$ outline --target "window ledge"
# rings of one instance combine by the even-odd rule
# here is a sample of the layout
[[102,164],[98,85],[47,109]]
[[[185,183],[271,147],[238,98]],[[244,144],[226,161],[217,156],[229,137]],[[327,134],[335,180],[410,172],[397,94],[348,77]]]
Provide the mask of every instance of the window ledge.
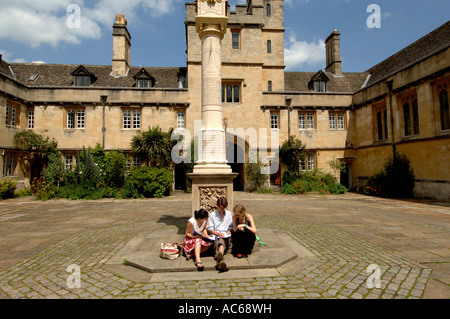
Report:
[[446,129],[448,130],[441,130],[436,132],[436,135],[439,136],[450,136],[450,129]]
[[401,141],[406,141],[419,139],[420,138],[420,134],[413,134],[415,135],[403,136],[401,137]]
[[375,140],[373,143],[373,145],[384,145],[391,144],[391,143],[388,139],[385,139],[381,140]]

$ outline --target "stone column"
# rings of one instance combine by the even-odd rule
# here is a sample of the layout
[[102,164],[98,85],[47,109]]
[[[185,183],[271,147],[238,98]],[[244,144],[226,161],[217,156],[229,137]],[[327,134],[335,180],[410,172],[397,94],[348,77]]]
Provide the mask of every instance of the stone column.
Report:
[[222,81],[221,68],[222,64],[221,55],[221,42],[225,34],[228,19],[226,15],[226,1],[220,0],[197,0],[197,7],[196,26],[202,45],[202,127],[200,132],[198,161],[193,173],[187,175],[192,181],[193,204],[192,211],[204,208],[210,212],[214,209],[218,197],[226,196],[231,210],[233,203],[233,180],[239,174],[233,174],[231,168],[227,163],[226,156],[225,133],[223,126],[221,91]]

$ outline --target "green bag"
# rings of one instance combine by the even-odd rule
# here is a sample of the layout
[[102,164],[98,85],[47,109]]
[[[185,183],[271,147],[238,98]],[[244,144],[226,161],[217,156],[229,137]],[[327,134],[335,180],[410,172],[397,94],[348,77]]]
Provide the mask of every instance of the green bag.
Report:
[[267,244],[262,242],[261,239],[257,236],[256,235],[256,240],[259,242],[261,247],[266,246],[267,246]]

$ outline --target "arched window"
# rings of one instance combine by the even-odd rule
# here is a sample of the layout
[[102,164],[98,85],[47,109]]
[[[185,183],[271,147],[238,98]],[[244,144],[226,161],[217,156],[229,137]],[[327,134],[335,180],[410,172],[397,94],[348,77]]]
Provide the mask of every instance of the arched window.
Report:
[[266,6],[266,15],[267,17],[271,17],[271,6],[272,5],[268,4]]
[[272,91],[272,81],[268,81],[268,91]]
[[403,106],[404,123],[405,129],[405,136],[407,136],[411,135],[411,121],[410,106],[408,102],[406,102]]
[[378,140],[382,140],[383,138],[383,126],[382,117],[382,113],[383,112],[379,111],[377,113],[377,117],[378,135]]
[[441,129],[444,130],[450,129],[450,121],[449,102],[447,86],[446,84],[442,87],[440,92],[439,93],[440,114],[441,120]]
[[268,40],[267,43],[267,52],[268,54],[272,53],[271,46],[271,40]]
[[416,90],[412,90],[407,92],[400,97],[400,99],[403,110],[404,132],[405,136],[416,135],[420,134],[419,110],[418,106],[418,102]]

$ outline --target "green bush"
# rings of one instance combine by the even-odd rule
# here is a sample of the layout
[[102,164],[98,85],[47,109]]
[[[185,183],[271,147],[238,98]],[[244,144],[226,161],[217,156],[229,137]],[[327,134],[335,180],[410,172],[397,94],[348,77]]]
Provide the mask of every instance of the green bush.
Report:
[[284,175],[284,179],[286,183],[282,186],[281,191],[284,194],[304,194],[308,192],[318,192],[322,194],[330,193],[335,194],[344,194],[347,190],[343,185],[339,184],[336,180],[331,174],[325,173],[319,169],[314,169],[314,170],[303,172],[300,177],[296,178],[296,174],[289,173]]
[[35,178],[31,185],[30,190],[32,194],[36,197],[36,199],[45,201],[50,199],[55,198],[55,193],[53,189],[43,178],[37,179]]
[[267,179],[268,181],[267,175],[261,173],[261,169],[263,168],[263,164],[261,162],[259,158],[256,158],[258,159],[252,161],[255,162],[256,160],[256,163],[250,163],[252,162],[245,163],[245,171],[247,178],[250,183],[249,190],[251,192],[257,192],[263,190],[267,188]]
[[105,158],[105,180],[107,185],[111,187],[115,187],[119,188],[123,186],[125,177],[125,168],[126,160],[125,156],[122,151],[116,150],[108,153]]
[[0,199],[5,199],[14,198],[14,194],[17,187],[17,181],[15,181],[11,179],[3,179],[5,180],[0,180]]
[[42,175],[44,179],[47,183],[51,185],[55,185],[59,186],[62,181],[63,180],[65,175],[64,172],[64,165],[62,160],[61,159],[61,154],[58,152],[54,153],[49,154],[48,159],[48,166],[46,166],[43,170]]
[[396,153],[395,155],[387,159],[381,172],[372,176],[368,180],[367,185],[364,185],[363,190],[364,193],[370,195],[375,195],[393,198],[405,198],[412,197],[413,193],[415,178],[414,173],[410,165],[410,161],[406,156],[399,153]]
[[173,172],[168,168],[157,168],[144,166],[137,168],[132,168],[124,183],[123,192],[123,197],[128,198],[138,198],[142,197],[149,198],[155,197],[156,198],[161,198],[165,196],[169,196],[172,187],[173,179]]
[[90,200],[96,200],[104,198],[121,198],[120,190],[115,188],[105,187],[100,188],[90,187],[85,187],[81,185],[67,185],[62,187],[57,187],[55,190],[55,196],[59,198],[64,198],[72,200],[77,200],[81,199]]
[[282,162],[286,165],[288,171],[292,172],[294,174],[299,175],[301,174],[300,169],[300,165],[301,161],[305,158],[306,152],[306,148],[298,138],[292,136],[287,140],[286,140],[280,148],[279,153],[280,158]]
[[15,191],[14,197],[17,198],[27,197],[32,195],[30,191],[27,189],[22,189],[20,190],[16,192]]

